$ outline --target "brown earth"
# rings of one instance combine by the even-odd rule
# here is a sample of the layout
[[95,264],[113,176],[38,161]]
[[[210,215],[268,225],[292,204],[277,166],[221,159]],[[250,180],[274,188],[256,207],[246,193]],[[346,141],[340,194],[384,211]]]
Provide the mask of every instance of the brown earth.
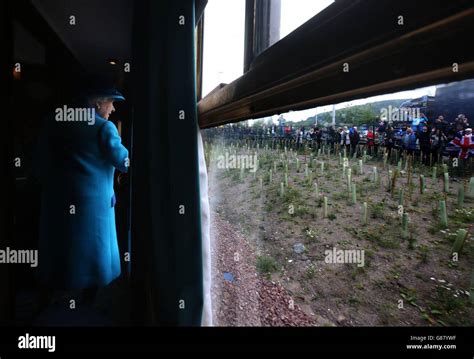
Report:
[[[474,221],[474,200],[466,195],[463,212],[457,212],[457,191],[463,180],[450,179],[449,192],[445,197],[442,192],[443,182],[440,175],[432,182],[430,168],[415,163],[412,185],[408,187],[408,174],[403,172],[397,180],[394,195],[387,191],[388,169],[395,171],[396,165],[384,169],[381,161],[367,159],[363,166],[363,173],[358,175],[357,160],[351,160],[353,180],[357,187],[357,204],[351,204],[338,158],[333,156],[317,158],[309,170],[314,172],[313,185],[308,186],[303,168],[310,158],[299,153],[300,169],[297,173],[294,153],[271,150],[258,150],[259,168],[255,175],[246,170],[241,180],[239,169],[217,169],[215,156],[221,153],[214,150],[209,169],[209,184],[211,197],[214,284],[213,288],[215,319],[217,325],[282,325],[287,326],[320,325],[369,326],[473,325],[474,311],[469,295],[474,259],[474,246],[472,236],[472,225]],[[359,268],[356,263],[335,264],[325,263],[325,251],[334,249],[365,250],[365,265]],[[409,215],[409,239],[402,238],[398,202],[400,188],[404,189],[404,209]],[[457,261],[453,261],[451,254],[456,231],[461,227],[470,231]],[[446,229],[439,228],[438,200],[446,197],[450,227]],[[289,158],[288,185],[282,198],[280,194],[280,183],[284,182],[284,170],[281,158]],[[265,273],[258,273],[256,266],[263,258],[275,262],[276,266]],[[363,201],[368,203],[368,226],[363,226],[361,219],[361,208]],[[426,192],[420,195],[418,177],[421,172],[426,176]],[[322,196],[328,196],[328,218],[323,218]],[[372,182],[372,166],[378,166],[380,184]],[[270,184],[268,172],[276,160],[278,167]],[[224,279],[223,272],[231,272],[236,280],[232,283]],[[294,251],[294,244],[303,244],[306,250],[299,254]],[[314,182],[318,183],[320,200],[316,198]],[[319,163],[325,161],[325,172],[321,173]],[[263,178],[263,190],[260,189],[259,177]]]

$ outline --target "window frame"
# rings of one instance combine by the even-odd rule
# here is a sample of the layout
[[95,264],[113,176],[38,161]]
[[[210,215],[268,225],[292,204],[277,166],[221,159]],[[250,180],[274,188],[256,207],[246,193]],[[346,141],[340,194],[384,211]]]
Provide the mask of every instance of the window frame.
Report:
[[[474,75],[474,51],[468,48],[460,55],[449,34],[468,41],[474,18],[474,6],[466,0],[461,1],[448,7],[433,7],[428,0],[422,0],[416,3],[400,2],[387,9],[382,2],[338,0],[284,38],[253,58],[255,43],[255,28],[256,24],[255,7],[252,15],[252,0],[247,0],[247,14],[253,22],[246,18],[245,66],[249,68],[240,78],[208,95],[198,103],[199,124],[202,129],[253,118],[267,116],[292,110],[301,110],[394,91],[406,90],[415,87],[432,85],[439,82],[464,79]],[[410,14],[421,7],[426,10],[404,26],[396,24],[399,14]],[[459,62],[463,64],[457,74],[451,71],[452,53],[458,53]],[[416,51],[420,48],[426,49],[419,56],[411,57],[408,64],[405,54]],[[351,64],[351,72],[343,75],[342,66],[346,62]],[[429,53],[436,53],[436,57],[422,58]],[[385,14],[378,17],[373,14]],[[361,21],[350,21],[355,18]]]
[[280,28],[281,6],[281,0],[246,0],[245,19],[245,32],[244,55],[244,74],[249,70],[254,59],[265,50],[280,40]]

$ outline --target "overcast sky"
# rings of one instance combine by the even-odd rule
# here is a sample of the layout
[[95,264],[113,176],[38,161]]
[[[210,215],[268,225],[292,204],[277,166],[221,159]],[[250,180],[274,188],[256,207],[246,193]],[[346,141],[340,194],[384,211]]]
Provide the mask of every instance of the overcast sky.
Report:
[[[344,108],[368,103],[381,101],[388,100],[403,99],[418,98],[427,95],[434,96],[436,91],[436,86],[429,86],[431,87],[426,87],[408,91],[404,91],[390,94],[374,96],[372,97],[336,104],[336,109]],[[315,115],[316,113],[320,114],[325,112],[332,111],[333,106],[331,105],[300,111],[295,111],[283,114],[285,118],[290,121],[299,121]],[[275,122],[278,116],[274,116]]]
[[[243,74],[245,7],[245,0],[209,0],[205,10],[203,74],[203,92],[204,96],[214,89],[219,83],[230,83]],[[280,38],[284,37],[315,15],[331,4],[334,0],[281,0],[281,13]]]
[[[245,6],[245,0],[209,0],[205,12],[203,63],[203,96],[207,95],[211,91],[220,83],[230,83],[243,74]],[[281,17],[280,38],[284,37],[315,15],[331,4],[333,0],[281,0]],[[435,86],[431,87],[378,96],[366,99],[357,100],[336,105],[337,109],[349,106],[378,101],[393,99],[416,98],[425,95],[435,95]],[[315,114],[330,111],[333,106],[325,106],[320,108],[288,113],[284,115],[288,121],[299,121]]]

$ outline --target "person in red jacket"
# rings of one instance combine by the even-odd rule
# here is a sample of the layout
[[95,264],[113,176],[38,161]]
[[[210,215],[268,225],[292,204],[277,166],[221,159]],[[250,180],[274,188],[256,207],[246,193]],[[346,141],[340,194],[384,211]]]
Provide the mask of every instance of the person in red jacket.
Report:
[[367,143],[368,151],[369,155],[372,155],[373,147],[374,149],[374,144],[375,136],[373,131],[369,129],[367,135]]

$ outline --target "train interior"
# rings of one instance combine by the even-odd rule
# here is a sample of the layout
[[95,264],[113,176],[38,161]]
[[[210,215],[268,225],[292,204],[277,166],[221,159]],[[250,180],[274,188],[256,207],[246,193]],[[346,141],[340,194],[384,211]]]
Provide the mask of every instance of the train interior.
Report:
[[[421,86],[465,79],[474,76],[474,53],[469,49],[459,54],[460,72],[451,71],[455,45],[450,43],[450,36],[464,36],[472,30],[474,13],[466,0],[438,12],[430,9],[431,1],[424,1],[427,10],[403,29],[375,16],[383,4],[369,5],[363,1],[337,1],[323,13],[316,16],[286,38],[270,46],[270,35],[263,38],[256,27],[266,19],[246,22],[246,34],[255,34],[246,40],[246,69],[242,77],[227,85],[220,85],[204,98],[200,98],[202,36],[193,46],[180,48],[179,42],[167,53],[156,55],[160,48],[150,45],[169,24],[166,17],[152,19],[161,9],[192,14],[193,24],[198,24],[207,1],[195,1],[191,10],[183,1],[168,7],[145,0],[141,6],[131,0],[70,1],[52,0],[10,1],[12,50],[9,63],[13,64],[11,105],[12,157],[21,159],[21,165],[14,169],[14,183],[10,194],[12,229],[8,246],[16,248],[37,248],[40,211],[40,189],[32,174],[36,141],[44,119],[56,107],[70,100],[78,84],[88,71],[112,75],[127,100],[118,104],[111,118],[119,130],[123,143],[137,159],[130,175],[121,180],[115,179],[117,233],[122,263],[122,275],[109,286],[100,290],[93,306],[70,310],[72,303],[80,302],[80,292],[56,291],[53,304],[41,313],[37,312],[40,289],[30,266],[14,266],[9,273],[9,289],[1,292],[7,310],[1,320],[18,325],[61,326],[155,324],[183,324],[198,325],[200,316],[193,314],[203,303],[198,299],[190,314],[170,313],[166,310],[177,297],[198,291],[201,259],[193,250],[201,245],[198,240],[190,247],[180,240],[185,237],[193,238],[200,229],[200,212],[198,208],[198,195],[193,190],[198,174],[196,132],[186,135],[179,132],[180,142],[171,138],[180,128],[169,119],[153,124],[153,117],[165,118],[163,107],[171,113],[177,108],[172,95],[181,93],[166,71],[180,71],[172,63],[187,56],[192,60],[185,64],[197,69],[197,102],[190,102],[197,114],[190,126],[196,131],[225,124],[279,113]],[[181,205],[184,200],[192,216],[184,221],[166,212],[164,204]],[[386,10],[391,17],[402,12],[414,14],[414,4],[402,2]],[[342,80],[340,68],[348,58],[352,69]],[[178,251],[184,254],[173,269],[174,276],[167,272]],[[161,179],[158,160],[172,169]],[[170,242],[154,244],[151,239],[168,235]],[[181,277],[186,288],[176,288],[171,282]],[[158,181],[159,190],[146,187],[153,178]],[[149,137],[148,130],[157,131],[156,144]],[[252,1],[247,1],[247,16],[253,14]],[[424,46],[424,56],[416,56],[419,46]],[[173,44],[174,38],[170,34],[163,42]],[[439,53],[437,44],[445,46],[445,52]],[[193,55],[196,45],[198,56],[196,63]],[[131,253],[136,261],[124,259]],[[365,21],[348,21],[356,16]],[[403,36],[410,32],[412,43]],[[171,90],[168,96],[160,86]],[[176,161],[187,166],[172,166]],[[189,92],[194,96],[195,82]],[[169,287],[172,294],[162,295]],[[346,23],[350,28],[341,32]],[[185,227],[182,234],[174,233]]]
[[[132,13],[133,9],[131,1],[114,2],[110,1],[72,3],[65,4],[59,1],[21,1],[14,4],[13,9],[14,62],[19,66],[13,84],[13,106],[15,110],[14,133],[14,155],[22,160],[20,169],[15,173],[15,247],[20,248],[37,248],[40,201],[38,184],[32,175],[32,161],[39,132],[45,117],[56,107],[71,100],[78,82],[86,72],[98,72],[111,74],[127,99],[130,93],[128,72],[119,70],[131,59]],[[31,267],[19,267],[13,272],[14,323],[21,324],[33,323],[40,325],[82,325],[97,323],[97,325],[125,324],[130,321],[130,293],[127,284],[130,269],[127,262],[122,262],[122,276],[106,290],[99,293],[97,300],[115,304],[105,306],[106,313],[101,315],[90,309],[66,310],[67,302],[79,298],[80,293],[61,291],[54,293],[53,305],[43,313],[36,313],[38,290]],[[118,240],[122,259],[125,252],[130,252],[130,238],[129,217],[130,191],[129,184],[125,181],[116,185],[115,189],[118,200],[116,210]],[[130,148],[131,134],[131,109],[130,102],[125,101],[116,105],[117,114],[115,123],[119,129],[124,145]]]

